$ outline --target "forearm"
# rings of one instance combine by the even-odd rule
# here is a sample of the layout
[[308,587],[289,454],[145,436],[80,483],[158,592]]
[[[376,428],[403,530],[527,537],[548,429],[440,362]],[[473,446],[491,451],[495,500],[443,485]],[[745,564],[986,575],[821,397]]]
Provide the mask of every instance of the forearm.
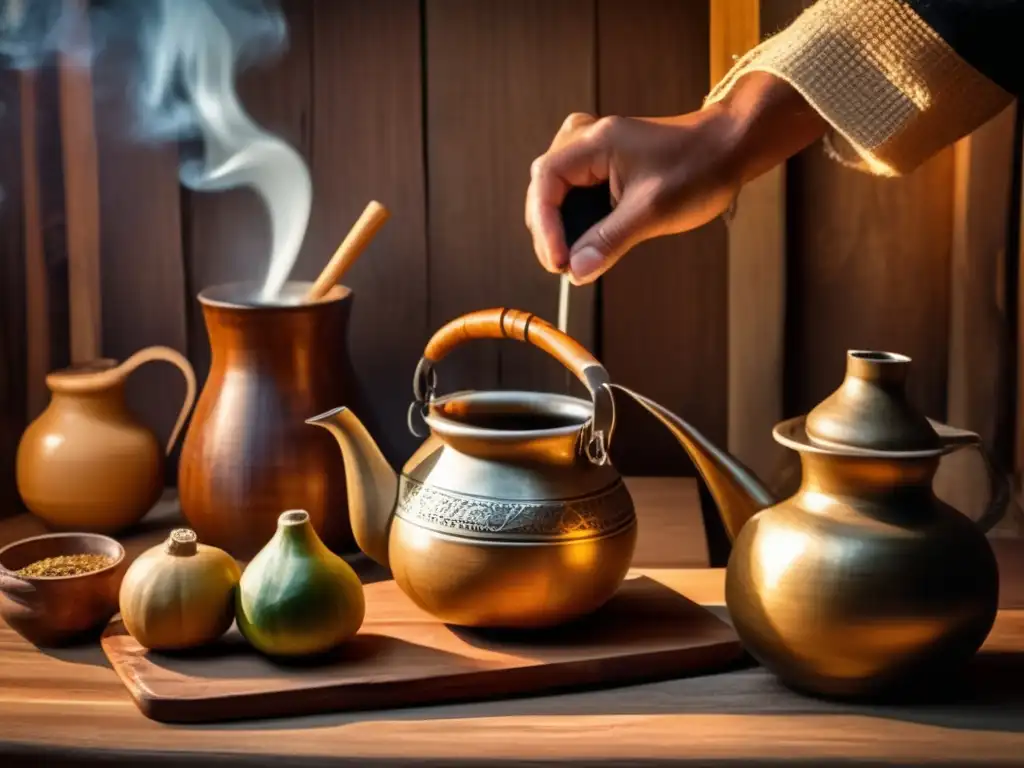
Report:
[[767,73],[788,83],[827,122],[826,135],[837,158],[880,175],[898,175],[914,169],[937,151],[973,130],[1009,103],[1012,96],[968,62],[903,0],[819,0],[790,26],[745,55],[708,96],[706,108],[734,98],[751,73]]
[[729,127],[733,175],[739,185],[746,184],[801,151],[824,135],[828,124],[789,83],[773,75],[762,72],[751,72],[738,80],[735,87],[711,109],[722,109]]

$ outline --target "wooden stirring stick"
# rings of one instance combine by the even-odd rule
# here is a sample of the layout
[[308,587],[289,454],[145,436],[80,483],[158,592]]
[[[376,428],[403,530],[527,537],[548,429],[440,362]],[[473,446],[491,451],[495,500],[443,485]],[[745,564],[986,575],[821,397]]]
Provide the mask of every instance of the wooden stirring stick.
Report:
[[355,262],[382,226],[390,216],[389,211],[377,201],[371,201],[360,216],[305,296],[304,301],[309,302],[316,301],[323,298]]

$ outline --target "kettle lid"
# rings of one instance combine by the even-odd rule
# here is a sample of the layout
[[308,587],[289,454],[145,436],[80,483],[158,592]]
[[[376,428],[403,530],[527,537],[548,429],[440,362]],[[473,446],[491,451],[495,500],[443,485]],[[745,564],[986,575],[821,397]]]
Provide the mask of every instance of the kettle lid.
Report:
[[805,447],[828,451],[860,453],[864,452],[924,455],[944,453],[944,442],[927,417],[910,403],[906,397],[905,384],[911,359],[904,355],[890,352],[867,350],[848,350],[845,378],[839,387],[804,417],[779,424],[775,437],[785,444],[800,443],[805,445],[790,445],[795,448]]

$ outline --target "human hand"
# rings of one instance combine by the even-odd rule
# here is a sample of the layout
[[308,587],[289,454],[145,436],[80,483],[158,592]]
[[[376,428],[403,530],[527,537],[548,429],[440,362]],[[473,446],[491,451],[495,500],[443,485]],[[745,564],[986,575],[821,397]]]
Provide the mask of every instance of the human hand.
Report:
[[[546,153],[533,161],[524,214],[537,258],[545,269],[555,273],[569,272],[571,281],[578,286],[596,280],[638,243],[658,236],[678,233],[699,227],[726,211],[744,183],[805,146],[824,131],[824,123],[787,84],[769,75],[755,73],[744,78],[731,98],[702,110],[677,117],[655,118],[596,117],[578,112],[567,117]],[[571,187],[594,185],[608,180],[615,205],[612,213],[592,226],[574,243],[566,243],[559,208]]]
[[[573,284],[589,283],[605,272],[637,243],[661,235],[680,232],[700,226],[726,210],[739,186],[722,159],[729,132],[719,109],[672,118],[654,119],[611,117],[599,119],[577,112],[566,119],[548,151],[533,163],[526,201],[526,220],[538,259],[548,271],[559,273],[569,268]],[[584,233],[575,243],[566,243],[559,208],[571,186],[591,186],[608,180],[615,206],[611,214]]]

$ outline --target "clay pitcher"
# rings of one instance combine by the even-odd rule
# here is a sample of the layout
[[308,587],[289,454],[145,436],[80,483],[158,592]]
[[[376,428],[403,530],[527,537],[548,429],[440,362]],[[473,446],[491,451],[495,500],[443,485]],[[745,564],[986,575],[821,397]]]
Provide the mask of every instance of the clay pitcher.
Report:
[[[25,506],[53,529],[116,534],[137,522],[153,507],[164,489],[165,456],[171,452],[195,399],[196,381],[192,367],[184,356],[169,347],[155,346],[141,350],[120,364],[107,358],[49,373],[45,381],[53,397],[44,412],[27,427],[19,443],[16,462],[17,487]],[[166,361],[178,367],[186,379],[186,396],[166,446],[161,446],[151,429],[140,423],[124,402],[124,386],[128,376],[144,363]]]
[[258,298],[258,284],[230,284],[209,288],[198,294],[211,346],[211,366],[183,445],[179,469],[179,490],[182,512],[204,543],[222,548],[243,561],[251,558],[273,537],[281,511],[296,508],[307,510],[316,533],[335,552],[354,547],[349,526],[344,474],[336,471],[337,446],[325,431],[309,429],[304,420],[345,397],[345,343],[352,292],[336,285],[324,299],[310,303],[298,303],[310,284],[293,282],[286,285],[279,303],[268,304]]

